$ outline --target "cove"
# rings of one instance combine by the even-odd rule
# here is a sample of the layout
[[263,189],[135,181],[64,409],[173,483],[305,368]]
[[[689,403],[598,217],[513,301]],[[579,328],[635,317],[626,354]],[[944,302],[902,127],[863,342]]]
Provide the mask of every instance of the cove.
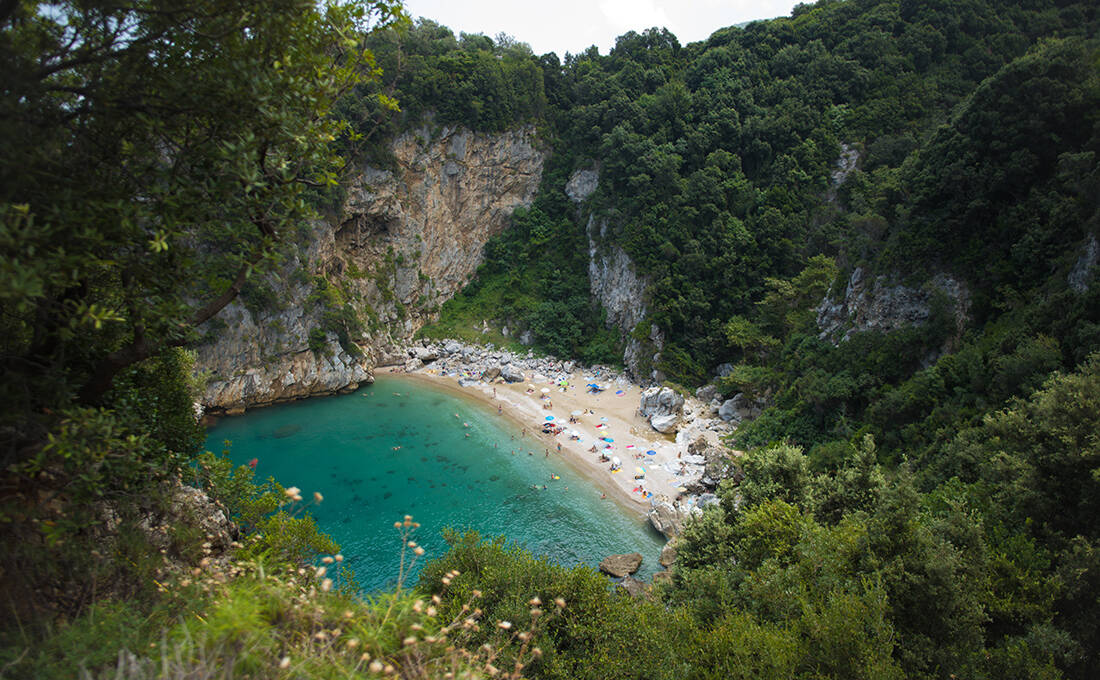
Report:
[[230,458],[241,465],[256,457],[256,479],[272,476],[284,486],[298,486],[308,501],[316,490],[324,495],[323,503],[309,508],[322,530],[337,541],[360,586],[368,591],[392,587],[398,574],[400,542],[393,523],[409,513],[422,525],[413,538],[426,549],[426,559],[441,557],[447,548],[440,532],[446,527],[477,530],[484,536],[503,536],[530,551],[563,565],[586,564],[595,567],[605,555],[638,551],[645,558],[637,577],[648,579],[656,570],[663,539],[644,519],[609,498],[602,499],[600,490],[553,452],[545,459],[543,444],[529,435],[525,438],[483,402],[468,400],[399,377],[379,375],[375,383],[348,395],[313,399],[251,411],[244,416],[225,418],[209,429],[206,447],[220,452],[228,439]]

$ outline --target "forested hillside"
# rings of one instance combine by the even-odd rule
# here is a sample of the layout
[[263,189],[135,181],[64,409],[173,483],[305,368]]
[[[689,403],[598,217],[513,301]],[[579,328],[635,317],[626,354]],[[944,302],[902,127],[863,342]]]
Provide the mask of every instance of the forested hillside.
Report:
[[[1100,7],[1085,1],[826,0],[796,7],[791,17],[719,29],[706,41],[685,45],[660,27],[620,37],[610,54],[536,55],[517,40],[455,33],[428,20],[410,24],[393,3],[178,3],[128,3],[0,3],[0,363],[0,513],[1,676],[56,677],[304,677],[766,678],[1093,678],[1100,664],[1100,289],[1096,273],[1100,248]],[[449,534],[452,551],[426,566],[419,584],[364,600],[331,541],[317,532],[298,489],[254,482],[250,469],[201,452],[188,344],[260,272],[272,271],[313,218],[340,209],[346,167],[391,164],[385,141],[417,127],[499,131],[532,124],[549,154],[538,197],[485,247],[485,264],[427,334],[527,333],[537,350],[594,362],[620,362],[626,343],[638,343],[638,378],[763,400],[764,412],[732,433],[741,471],[677,540],[672,576],[635,600],[586,567],[568,569],[475,534]],[[621,249],[644,284],[645,320],[629,328],[610,327],[592,288],[590,248]],[[579,169],[599,174],[595,190],[576,203],[564,190]],[[396,523],[402,554],[418,559],[412,517]],[[887,310],[871,324],[866,306]],[[234,528],[212,521],[224,510]]]

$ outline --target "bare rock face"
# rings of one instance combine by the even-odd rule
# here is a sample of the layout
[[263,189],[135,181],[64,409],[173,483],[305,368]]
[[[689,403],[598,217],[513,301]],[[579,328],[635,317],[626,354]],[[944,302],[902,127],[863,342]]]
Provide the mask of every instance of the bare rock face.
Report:
[[837,343],[848,339],[852,333],[873,330],[887,332],[911,325],[924,324],[931,316],[933,298],[938,294],[944,294],[953,306],[957,328],[961,334],[966,322],[969,305],[969,292],[964,283],[947,274],[938,274],[919,290],[901,285],[891,285],[885,277],[866,278],[862,269],[857,267],[852,273],[843,298],[837,300],[825,299],[817,308],[817,324],[821,330],[820,337]]
[[683,414],[684,398],[673,389],[666,387],[652,387],[642,391],[639,410],[642,416],[647,418],[654,429],[663,433],[670,433],[675,431]]
[[[235,413],[249,407],[350,390],[373,380],[373,367],[381,363],[402,365],[411,358],[393,352],[436,315],[437,307],[465,285],[480,263],[486,241],[506,228],[515,207],[531,204],[539,185],[545,154],[536,148],[533,126],[497,134],[480,134],[449,126],[431,132],[427,126],[396,138],[392,147],[394,166],[386,171],[364,166],[350,185],[341,218],[312,224],[308,245],[287,260],[279,274],[264,281],[275,301],[264,309],[233,303],[201,328],[209,340],[197,346],[196,374],[206,376],[208,386],[200,402],[209,411]],[[318,352],[316,337],[325,309],[311,297],[317,288],[313,277],[323,277],[331,287],[341,290],[366,329],[361,337],[345,338],[346,349],[329,333]],[[411,360],[425,362],[433,359],[418,352]]]
[[570,179],[565,186],[565,192],[570,199],[575,203],[580,203],[589,197],[596,189],[598,185],[599,175],[597,169],[584,169],[574,172]]
[[593,296],[606,312],[606,324],[608,328],[617,329],[625,344],[624,361],[629,373],[637,380],[644,382],[657,379],[653,368],[655,354],[663,348],[664,336],[656,326],[651,326],[647,337],[638,338],[633,332],[646,317],[648,312],[644,294],[649,282],[645,275],[639,274],[626,252],[616,245],[606,245],[607,222],[591,216],[586,227],[589,245],[589,276]]
[[663,495],[655,498],[647,515],[648,519],[655,529],[671,540],[682,532],[685,520],[694,514],[697,510],[687,508]]
[[642,555],[638,553],[631,553],[629,554],[623,554],[611,555],[603,559],[599,564],[600,571],[615,577],[625,577],[637,571],[641,564],[643,559]]
[[671,540],[666,543],[661,552],[659,558],[659,564],[667,569],[675,562],[676,554],[676,540]]
[[1085,293],[1094,278],[1094,272],[1100,259],[1100,244],[1095,235],[1090,235],[1074,266],[1068,274],[1067,281],[1071,289],[1080,294]]

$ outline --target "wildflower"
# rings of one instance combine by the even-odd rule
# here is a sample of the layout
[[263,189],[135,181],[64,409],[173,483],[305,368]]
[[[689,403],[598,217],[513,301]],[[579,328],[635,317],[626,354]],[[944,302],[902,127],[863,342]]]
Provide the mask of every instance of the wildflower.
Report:
[[413,548],[417,547],[417,543],[414,541],[411,541],[411,540],[407,542],[407,546],[411,548]]
[[346,619],[351,619],[354,615],[352,611],[350,610],[345,610],[343,613],[343,617]]
[[403,646],[411,646],[417,643],[418,639],[414,636],[409,636],[403,639]]
[[426,611],[427,615],[431,617],[435,617],[437,615],[437,611],[435,607],[433,606],[429,606]]
[[423,610],[423,601],[418,599],[413,604],[412,608],[414,612],[419,613]]
[[559,597],[554,599],[554,601],[556,605],[559,609],[561,609],[565,608],[566,604],[565,600]]
[[388,664],[384,667],[383,672],[388,675],[394,673],[396,669],[391,665]]
[[285,495],[291,499],[291,500],[298,501],[302,500],[300,494],[300,489],[297,487],[289,487],[284,490]]
[[328,636],[324,631],[320,631],[314,634],[314,638],[319,641],[322,642],[326,640]]
[[431,599],[433,603],[437,605],[442,603],[441,602],[441,598],[437,595],[433,595]]
[[379,673],[383,671],[383,664],[376,660],[371,662],[369,666],[369,670],[374,673]]
[[422,547],[418,546],[416,546],[414,550],[414,552],[417,556],[421,556],[424,555],[425,551]]
[[530,634],[525,631],[518,633],[518,637],[521,641],[525,642],[530,638]]
[[479,589],[474,589],[472,592],[472,596],[475,598],[479,598],[482,597],[482,593]]
[[289,656],[285,656],[280,659],[279,665],[279,669],[285,669],[289,667],[291,660]]
[[423,631],[423,627],[419,624],[415,623],[410,626],[411,630],[419,632]]
[[336,554],[333,558],[335,562],[340,563],[342,562],[344,558],[342,554]]
[[542,652],[540,648],[538,647],[533,647],[531,651],[533,657],[535,658],[539,658],[542,656]]
[[398,521],[394,523],[394,528],[400,529],[402,526],[401,522]]
[[321,589],[325,592],[329,592],[333,585],[333,580],[330,578],[325,578],[322,582]]
[[325,564],[331,564],[335,561],[334,560],[331,556],[326,556],[322,558],[322,562]]
[[530,605],[535,606],[541,605],[541,600],[537,596],[532,598],[529,602]]
[[314,498],[315,503],[320,504],[323,500],[323,495],[319,492],[314,492],[313,496]]
[[321,578],[325,575],[327,571],[326,567],[317,567],[315,571],[315,578]]
[[534,608],[530,610],[530,614],[533,619],[537,618],[542,615],[542,611],[538,608]]
[[497,625],[500,629],[506,630],[510,629],[513,625],[508,621],[500,621]]
[[491,676],[495,676],[499,674],[499,670],[491,664],[486,664],[485,671]]
[[352,638],[347,640],[345,644],[348,649],[354,649],[358,646],[359,642],[356,638]]

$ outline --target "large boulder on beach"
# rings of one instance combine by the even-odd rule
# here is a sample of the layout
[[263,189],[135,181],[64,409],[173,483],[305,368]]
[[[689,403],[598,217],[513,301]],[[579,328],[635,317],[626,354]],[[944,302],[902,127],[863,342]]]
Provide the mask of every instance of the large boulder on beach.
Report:
[[680,421],[680,416],[677,414],[652,416],[650,419],[650,425],[657,431],[666,434],[675,432]]
[[519,367],[509,363],[501,368],[501,375],[508,383],[516,383],[523,382],[525,379],[524,373]]
[[419,347],[415,347],[410,350],[411,355],[415,358],[426,364],[436,360],[440,357],[434,347],[429,347],[421,346]]
[[409,358],[404,364],[404,370],[407,372],[411,372],[420,369],[423,365],[423,361],[417,358]]
[[684,405],[684,398],[674,390],[668,387],[655,386],[644,390],[641,395],[640,406],[640,411],[643,417],[662,416],[681,413]]
[[502,372],[501,368],[495,366],[491,366],[486,368],[481,375],[482,380],[487,382],[495,379],[500,376]]
[[638,570],[642,562],[643,558],[641,554],[637,553],[623,554],[611,555],[603,559],[599,564],[600,571],[615,577],[626,577]]

